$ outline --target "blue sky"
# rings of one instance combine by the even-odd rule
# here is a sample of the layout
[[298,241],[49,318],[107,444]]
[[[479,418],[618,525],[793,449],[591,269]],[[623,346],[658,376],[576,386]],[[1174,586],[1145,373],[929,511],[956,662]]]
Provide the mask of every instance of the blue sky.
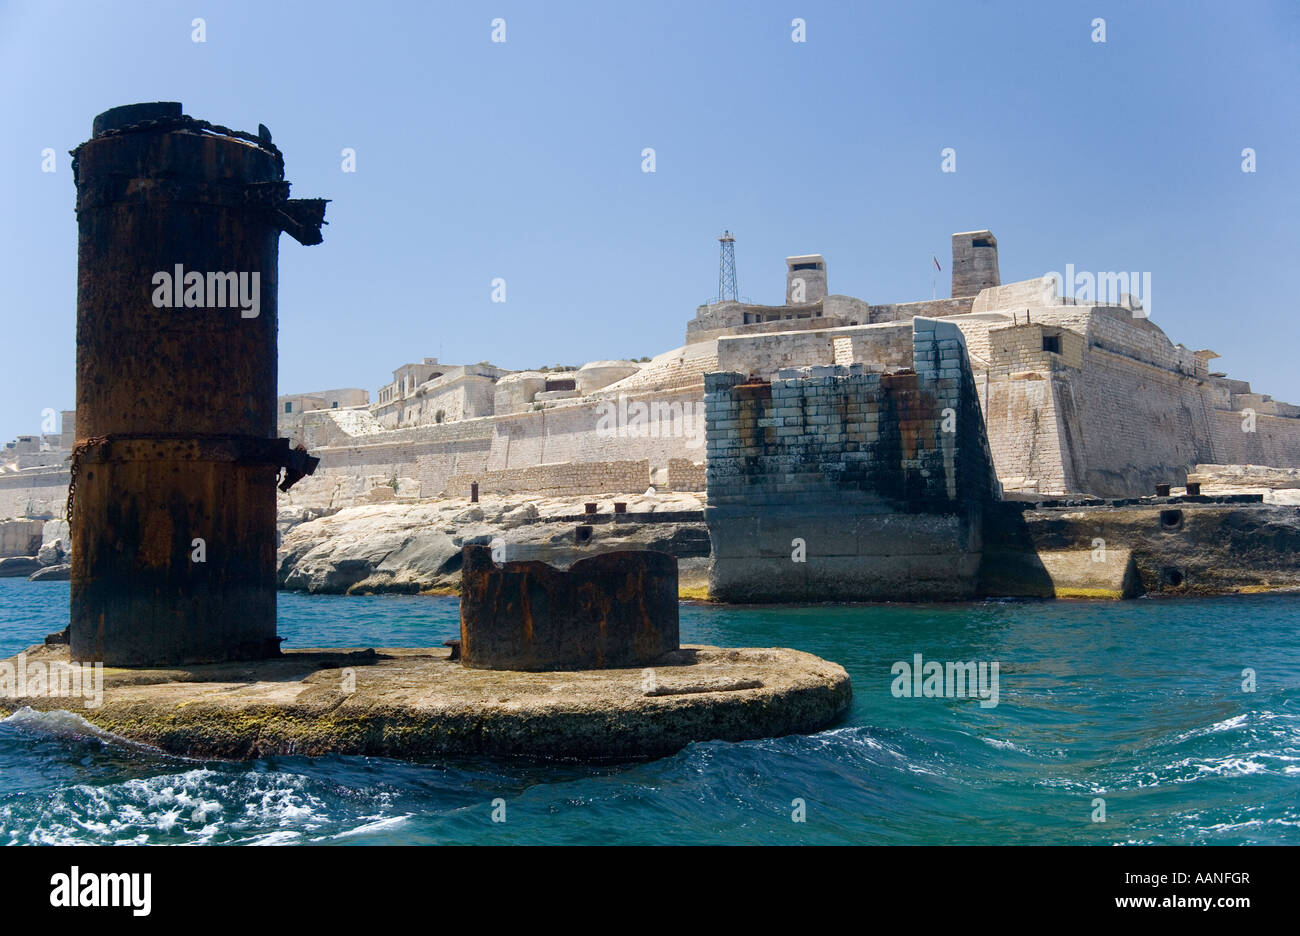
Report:
[[[0,3],[0,397],[0,440],[39,430],[41,409],[74,407],[76,228],[68,150],[89,136],[93,115],[125,102],[180,100],[189,115],[252,131],[264,122],[283,151],[296,197],[331,197],[324,245],[308,248],[280,238],[280,392],[358,386],[375,391],[398,365],[424,355],[517,368],[655,354],[681,344],[686,321],[717,289],[717,233],[734,231],[740,292],[758,302],[781,302],[787,254],[824,253],[831,290],[882,304],[930,297],[930,253],[943,263],[938,295],[946,295],[951,232],[989,227],[997,235],[1004,283],[1062,269],[1151,271],[1153,319],[1177,342],[1219,351],[1219,367],[1280,399],[1300,402],[1296,344],[1300,113],[1300,2],[1195,4],[941,2],[879,5],[808,2],[286,3]],[[507,280],[507,302],[491,302],[492,278]],[[943,148],[956,149],[956,173],[940,172]],[[56,172],[40,171],[44,147],[58,151]],[[356,149],[357,172],[341,171],[342,148]],[[1243,147],[1256,150],[1257,172],[1241,172]],[[490,41],[494,17],[506,19],[506,43]],[[206,19],[206,43],[191,41],[193,17]],[[642,173],[642,148],[656,149],[656,172]],[[805,19],[807,42],[791,42],[793,18]],[[1093,18],[1106,19],[1106,43],[1092,42]]]

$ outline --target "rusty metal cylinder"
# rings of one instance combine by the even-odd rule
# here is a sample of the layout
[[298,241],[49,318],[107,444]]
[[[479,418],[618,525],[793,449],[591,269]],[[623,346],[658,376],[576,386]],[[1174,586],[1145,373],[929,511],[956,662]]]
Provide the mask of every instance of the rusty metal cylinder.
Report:
[[498,566],[489,547],[467,543],[462,549],[462,580],[460,658],[466,668],[535,671],[644,667],[679,648],[678,574],[676,557],[656,551],[621,551],[598,554],[578,560],[563,570],[539,561],[511,561]]
[[276,438],[278,239],[284,229],[306,243],[319,242],[319,223],[309,217],[325,204],[290,202],[281,156],[263,127],[255,137],[187,118],[176,103],[117,107],[95,118],[92,138],[73,151],[79,232],[77,315],[77,446],[74,450],[69,522],[73,545],[69,639],[72,659],[102,661],[108,665],[164,665],[261,658],[276,655],[276,484],[289,444]]

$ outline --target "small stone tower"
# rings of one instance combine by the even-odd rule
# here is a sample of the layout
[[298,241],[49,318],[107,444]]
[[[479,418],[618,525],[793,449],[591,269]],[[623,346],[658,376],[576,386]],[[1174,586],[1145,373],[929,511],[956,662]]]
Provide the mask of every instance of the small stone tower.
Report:
[[961,297],[976,296],[983,289],[1000,285],[1000,278],[996,237],[988,229],[952,234],[952,278],[951,297]]
[[827,296],[827,283],[825,261],[820,254],[787,257],[787,272],[786,305],[794,305],[815,302]]

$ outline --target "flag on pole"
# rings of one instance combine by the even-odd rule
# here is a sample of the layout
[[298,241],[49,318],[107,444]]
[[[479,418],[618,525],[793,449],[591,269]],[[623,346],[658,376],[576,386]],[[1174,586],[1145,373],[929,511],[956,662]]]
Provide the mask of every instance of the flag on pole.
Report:
[[937,270],[942,271],[942,268],[939,263],[936,256],[932,254],[932,259]]

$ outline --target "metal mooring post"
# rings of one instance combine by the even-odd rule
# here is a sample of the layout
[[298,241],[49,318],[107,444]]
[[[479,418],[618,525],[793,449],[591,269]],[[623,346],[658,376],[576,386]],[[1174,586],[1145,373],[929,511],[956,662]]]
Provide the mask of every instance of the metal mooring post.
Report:
[[74,450],[68,519],[74,544],[69,639],[72,659],[116,665],[160,665],[254,659],[276,655],[276,482],[283,467],[286,485],[314,470],[317,460],[276,437],[278,240],[282,229],[304,244],[320,243],[326,201],[290,199],[281,155],[264,126],[254,136],[184,116],[180,103],[147,103],[114,108],[94,118],[92,137],[72,151],[79,233],[77,315],[77,444]]

